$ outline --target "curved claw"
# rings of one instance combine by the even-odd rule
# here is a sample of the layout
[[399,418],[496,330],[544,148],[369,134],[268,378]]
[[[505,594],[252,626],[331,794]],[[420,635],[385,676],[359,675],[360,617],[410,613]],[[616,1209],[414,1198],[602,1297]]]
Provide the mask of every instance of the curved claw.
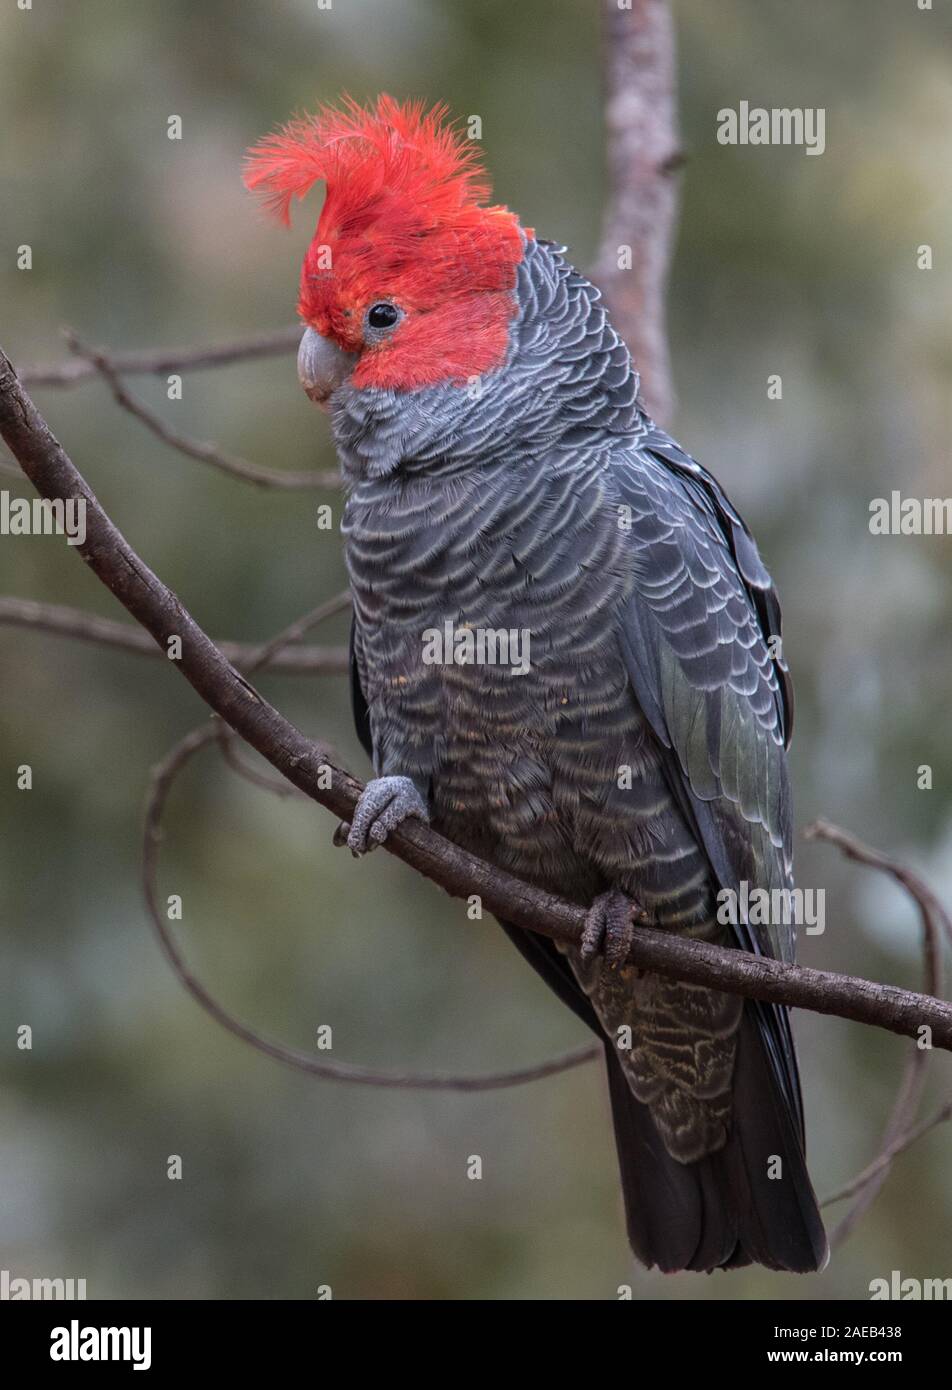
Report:
[[603,951],[607,966],[611,969],[616,969],[626,961],[635,930],[634,917],[645,917],[644,912],[634,901],[621,891],[612,889],[598,896],[588,910],[579,949],[582,961],[588,964]]
[[[410,816],[429,822],[429,814],[425,802],[411,779],[403,776],[390,776],[374,779],[368,783],[360,797],[345,842],[356,858],[385,842],[391,832]],[[338,829],[338,835],[342,835],[343,825]]]

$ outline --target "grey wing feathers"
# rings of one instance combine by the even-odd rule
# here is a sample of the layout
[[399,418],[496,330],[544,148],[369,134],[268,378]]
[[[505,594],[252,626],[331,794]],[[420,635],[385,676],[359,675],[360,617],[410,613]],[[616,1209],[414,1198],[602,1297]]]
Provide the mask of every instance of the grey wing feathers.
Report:
[[[670,788],[706,853],[719,886],[739,893],[742,883],[769,890],[792,886],[792,810],[785,754],[792,723],[792,688],[786,664],[768,651],[770,637],[780,637],[781,610],[772,583],[746,526],[716,481],[661,431],[651,427],[631,455],[617,459],[615,481],[631,527],[635,585],[620,639],[633,690],[660,743]],[[776,1076],[802,1137],[802,1108],[795,1056],[786,1009],[751,1003]],[[732,928],[741,948],[787,961],[794,959],[794,928],[777,921],[764,927],[739,920]]]
[[[715,481],[658,430],[641,438],[636,455],[616,460],[615,478],[626,524],[630,524],[635,590],[624,617],[621,642],[634,692],[661,745],[675,757],[681,783],[679,800],[686,802],[720,886],[739,892],[741,883],[767,890],[791,886],[792,817],[785,754],[792,713],[792,699],[786,665],[772,657],[767,642],[780,634],[780,606],[748,530]],[[788,961],[793,956],[793,931],[785,926],[759,927],[740,922],[736,932],[741,946]]]

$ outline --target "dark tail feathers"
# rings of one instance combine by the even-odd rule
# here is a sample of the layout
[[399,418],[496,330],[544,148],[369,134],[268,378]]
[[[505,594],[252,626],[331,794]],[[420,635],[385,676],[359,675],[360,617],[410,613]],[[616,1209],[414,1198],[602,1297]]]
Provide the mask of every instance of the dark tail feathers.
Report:
[[[828,1257],[827,1243],[795,1123],[766,1056],[754,1006],[747,1003],[739,1032],[734,1081],[734,1117],[731,1135],[723,1149],[695,1163],[682,1165],[667,1153],[646,1106],[634,1098],[611,1044],[606,1044],[610,1091],[629,1236],[634,1255],[646,1265],[669,1273],[682,1270],[708,1271],[757,1263],[776,1270],[807,1272],[822,1268]],[[774,1154],[782,1160],[782,1177],[770,1178],[767,1164]]]

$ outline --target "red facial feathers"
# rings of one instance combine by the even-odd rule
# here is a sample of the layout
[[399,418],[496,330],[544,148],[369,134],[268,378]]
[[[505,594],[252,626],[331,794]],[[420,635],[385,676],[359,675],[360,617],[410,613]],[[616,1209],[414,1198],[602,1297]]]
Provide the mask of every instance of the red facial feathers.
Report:
[[[513,291],[524,242],[517,216],[501,206],[485,206],[491,188],[475,146],[447,122],[447,109],[439,105],[427,113],[420,102],[401,105],[384,94],[370,111],[347,99],[341,109],[324,108],[314,117],[299,117],[249,151],[245,174],[246,187],[263,194],[267,206],[288,224],[292,198],[302,198],[316,181],[324,181],[327,192],[319,222],[302,267],[298,311],[304,321],[361,358],[352,376],[353,385],[408,389],[449,381],[458,385],[500,365],[506,353],[509,322],[515,310]],[[388,337],[365,336],[365,315],[370,306],[382,300],[398,305],[405,316]]]

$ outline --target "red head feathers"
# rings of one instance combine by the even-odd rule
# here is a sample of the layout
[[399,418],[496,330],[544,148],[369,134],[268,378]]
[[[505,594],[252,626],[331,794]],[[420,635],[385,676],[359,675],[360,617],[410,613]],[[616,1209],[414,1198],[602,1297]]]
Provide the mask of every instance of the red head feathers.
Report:
[[[505,355],[509,322],[515,310],[513,291],[524,243],[517,216],[501,206],[485,206],[491,187],[474,146],[448,123],[445,106],[425,112],[421,103],[399,104],[384,94],[370,111],[347,99],[341,109],[325,108],[314,117],[300,117],[250,150],[244,177],[247,188],[264,193],[266,205],[288,224],[292,198],[302,198],[317,180],[326,183],[326,200],[302,269],[298,310],[304,321],[348,351],[361,354],[352,377],[353,385],[410,388],[450,381],[458,384],[500,365]],[[377,330],[374,321],[393,316],[386,309],[368,318],[373,305],[394,305],[399,316],[395,326]]]

